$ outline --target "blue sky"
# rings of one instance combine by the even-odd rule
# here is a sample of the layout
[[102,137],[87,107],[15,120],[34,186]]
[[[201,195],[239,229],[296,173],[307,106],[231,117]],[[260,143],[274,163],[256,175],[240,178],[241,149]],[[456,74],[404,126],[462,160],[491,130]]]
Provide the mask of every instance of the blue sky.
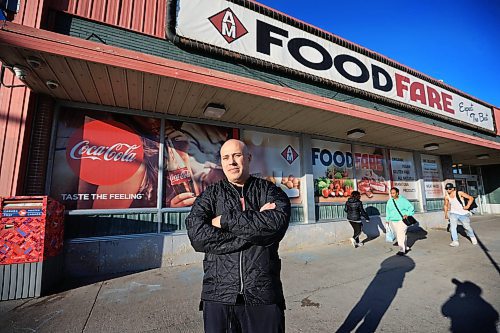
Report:
[[430,76],[493,105],[500,107],[500,0],[437,0],[399,1],[391,0],[373,1],[351,0],[347,1],[329,0],[256,0],[261,3],[379,53],[396,61]]

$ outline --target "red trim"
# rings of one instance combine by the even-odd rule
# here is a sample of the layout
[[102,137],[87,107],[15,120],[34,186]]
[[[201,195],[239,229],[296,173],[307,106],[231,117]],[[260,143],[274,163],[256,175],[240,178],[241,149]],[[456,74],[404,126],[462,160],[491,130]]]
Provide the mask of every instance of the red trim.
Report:
[[175,78],[255,95],[337,113],[418,132],[495,149],[500,149],[500,143],[418,122],[413,120],[366,108],[275,85],[218,71],[129,50],[50,32],[7,22],[4,29],[0,31],[0,45],[7,47],[17,47],[70,57],[86,61],[97,62],[108,65],[131,69],[151,74]]

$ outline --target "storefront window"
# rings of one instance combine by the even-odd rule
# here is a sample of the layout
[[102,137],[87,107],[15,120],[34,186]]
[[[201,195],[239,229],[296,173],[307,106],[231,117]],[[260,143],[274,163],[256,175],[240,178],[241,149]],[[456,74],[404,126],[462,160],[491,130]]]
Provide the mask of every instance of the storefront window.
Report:
[[57,134],[50,195],[64,204],[67,210],[86,209],[119,209],[156,207],[157,196],[159,137],[160,120],[152,118],[63,108],[60,112]]
[[443,206],[444,200],[444,189],[442,169],[440,160],[439,156],[428,155],[422,154],[421,156],[422,168],[424,184],[426,203],[427,210],[441,210]]
[[401,194],[409,200],[419,200],[419,193],[417,183],[415,166],[413,158],[413,153],[393,150],[390,150],[391,171],[392,179],[391,177],[392,186],[399,188]]
[[300,141],[299,137],[247,130],[242,131],[242,132],[242,139],[246,144],[252,156],[252,160],[250,164],[250,172],[253,176],[266,179],[272,182],[283,190],[290,199],[292,206],[292,215],[291,222],[303,222],[303,212],[301,204],[305,200],[305,196],[301,189],[302,176],[301,169],[301,160]]
[[354,146],[354,163],[356,172],[357,188],[361,195],[361,200],[369,202],[383,201],[387,201],[389,197],[389,191],[390,187],[386,159],[385,161],[383,149],[375,147],[361,146]]

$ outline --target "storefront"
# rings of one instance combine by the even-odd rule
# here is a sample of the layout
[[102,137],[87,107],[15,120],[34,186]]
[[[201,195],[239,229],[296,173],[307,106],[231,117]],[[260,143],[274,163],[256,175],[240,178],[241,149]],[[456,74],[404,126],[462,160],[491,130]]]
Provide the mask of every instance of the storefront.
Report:
[[[492,170],[500,164],[500,138],[495,120],[500,112],[497,108],[373,52],[253,2],[234,0],[177,0],[152,2],[95,0],[91,1],[42,1],[37,5],[22,3],[18,13],[13,14],[0,31],[0,58],[4,67],[0,95],[5,117],[0,118],[0,132],[4,133],[1,173],[1,196],[47,194],[65,205],[66,272],[70,275],[94,275],[193,262],[200,259],[189,246],[184,221],[197,194],[223,177],[218,150],[224,141],[234,137],[246,142],[253,156],[251,174],[273,182],[286,192],[292,203],[292,225],[283,243],[284,249],[346,240],[350,228],[345,219],[344,204],[352,190],[358,190],[373,221],[371,233],[379,236],[390,188],[396,186],[413,204],[423,227],[442,227],[443,184],[451,180],[479,197],[481,213],[496,212],[498,183]],[[456,170],[458,165],[468,165],[467,177]]]

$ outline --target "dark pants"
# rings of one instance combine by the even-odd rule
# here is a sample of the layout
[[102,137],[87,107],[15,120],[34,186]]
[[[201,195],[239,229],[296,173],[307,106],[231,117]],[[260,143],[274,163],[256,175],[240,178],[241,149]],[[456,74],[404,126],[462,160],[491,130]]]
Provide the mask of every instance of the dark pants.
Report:
[[358,242],[359,244],[359,237],[361,233],[362,229],[362,224],[361,222],[357,222],[349,221],[354,231],[353,233],[353,237],[357,244]]
[[204,327],[205,333],[285,333],[285,319],[284,312],[279,306],[274,304],[270,305],[226,305],[214,302],[203,302],[203,311]]

